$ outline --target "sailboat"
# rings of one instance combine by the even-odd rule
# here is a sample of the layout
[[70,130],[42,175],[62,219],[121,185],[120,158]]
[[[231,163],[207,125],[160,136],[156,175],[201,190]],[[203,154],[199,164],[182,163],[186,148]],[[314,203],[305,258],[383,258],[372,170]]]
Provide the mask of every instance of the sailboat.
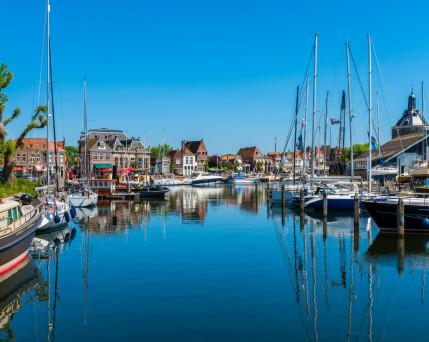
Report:
[[[50,172],[50,147],[49,134],[50,126],[49,103],[51,99],[53,106],[53,94],[52,71],[50,67],[51,63],[50,46],[50,40],[49,17],[50,9],[49,0],[47,0],[47,69],[47,150],[46,154],[47,172],[47,194],[46,198],[45,213],[42,222],[37,229],[38,232],[45,232],[55,230],[64,227],[75,215],[75,209],[70,207],[67,203],[56,199],[52,196],[50,187],[51,183]],[[58,174],[56,174],[56,187],[58,192],[59,188],[58,181]],[[54,149],[56,153],[56,140],[54,137]],[[54,119],[54,111],[52,111],[52,116]],[[55,154],[55,162],[57,161],[57,157]],[[54,133],[55,131],[55,123],[54,125]]]
[[[82,186],[74,189],[72,193],[68,195],[66,200],[69,205],[73,205],[75,207],[92,207],[97,205],[98,198],[98,194],[94,193],[87,184],[82,184]],[[88,177],[86,164],[87,162],[86,158],[87,152],[87,123],[86,100],[86,77],[84,80],[84,118],[85,140],[85,150],[84,175],[87,181]]]

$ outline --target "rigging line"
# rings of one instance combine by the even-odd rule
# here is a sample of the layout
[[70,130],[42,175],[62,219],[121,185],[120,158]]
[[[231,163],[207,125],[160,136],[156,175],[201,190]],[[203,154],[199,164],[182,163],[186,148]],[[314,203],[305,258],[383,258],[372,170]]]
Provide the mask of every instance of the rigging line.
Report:
[[[387,88],[385,84],[384,78],[382,74],[380,65],[378,59],[375,49],[372,39],[371,40],[372,51],[373,51],[376,62],[377,69],[380,75],[381,80],[385,90],[386,90],[386,95],[389,105],[392,117],[393,117],[393,112],[389,96],[387,93]],[[398,128],[396,128],[396,129],[401,146],[402,151],[404,149],[403,147],[402,140],[400,136]]]
[[61,117],[62,133],[63,140],[65,140],[64,125],[64,119],[62,103],[62,93],[61,82],[59,82],[59,86],[60,100],[60,107]]
[[[51,54],[51,49],[50,38],[48,42],[47,41],[49,52],[49,58],[50,80],[51,96],[52,112],[53,124],[54,144],[54,148],[55,170],[55,175],[57,190],[58,193],[59,191],[59,179],[58,160],[57,162],[58,156],[57,146],[56,133],[55,119],[54,100],[53,83],[52,62]],[[48,114],[48,121],[49,119],[49,112]],[[49,144],[49,141],[47,141],[47,144]],[[49,155],[48,158],[50,157]]]
[[[301,92],[300,97],[301,97],[301,101],[302,103],[303,93],[304,95],[303,89],[306,87],[303,87],[305,81],[306,83],[306,78],[308,74],[309,69],[314,53],[315,48],[314,45],[313,45],[308,62],[306,70],[304,76],[303,81],[301,85],[300,92]],[[285,152],[288,144],[293,126],[294,125],[292,125],[288,134],[288,138],[286,140],[282,154],[283,156]],[[296,113],[294,113],[294,116],[296,116]],[[298,108],[298,112],[299,114],[299,110]]]

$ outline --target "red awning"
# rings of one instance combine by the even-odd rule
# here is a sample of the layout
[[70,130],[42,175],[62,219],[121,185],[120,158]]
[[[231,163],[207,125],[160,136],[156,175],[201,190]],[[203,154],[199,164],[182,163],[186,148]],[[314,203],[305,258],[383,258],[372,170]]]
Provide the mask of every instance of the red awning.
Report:
[[113,170],[111,169],[106,169],[108,168],[100,170],[100,172],[110,172]]
[[13,171],[22,171],[25,169],[18,167],[16,168],[14,168]]

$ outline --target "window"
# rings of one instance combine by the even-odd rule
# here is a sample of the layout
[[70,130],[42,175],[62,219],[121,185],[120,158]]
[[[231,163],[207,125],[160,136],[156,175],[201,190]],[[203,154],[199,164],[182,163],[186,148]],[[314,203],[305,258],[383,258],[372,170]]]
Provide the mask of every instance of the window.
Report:
[[103,154],[100,153],[99,158],[99,160],[103,160],[104,158],[103,159]]
[[31,162],[34,163],[35,159],[34,157],[31,157]]
[[105,157],[107,157],[104,159],[109,160],[110,160],[110,155],[108,154],[107,153]]
[[62,154],[60,154],[60,163],[63,163],[64,161],[64,155]]
[[24,153],[22,156],[22,161],[25,162],[26,160],[26,156]]
[[97,154],[94,154],[93,156],[93,160],[97,160],[98,158]]
[[17,155],[16,157],[16,161],[19,162],[20,162],[20,155]]
[[180,164],[180,159],[176,159],[176,163],[177,165]]

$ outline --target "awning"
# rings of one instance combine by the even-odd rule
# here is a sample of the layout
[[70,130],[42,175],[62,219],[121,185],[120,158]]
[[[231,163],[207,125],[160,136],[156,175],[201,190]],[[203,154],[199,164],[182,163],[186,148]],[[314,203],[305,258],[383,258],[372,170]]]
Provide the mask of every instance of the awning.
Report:
[[17,167],[12,170],[14,171],[24,171],[24,169],[20,167]]
[[112,168],[112,165],[111,164],[104,163],[106,164],[93,164],[94,167],[98,169],[103,169],[110,168],[108,169]]

